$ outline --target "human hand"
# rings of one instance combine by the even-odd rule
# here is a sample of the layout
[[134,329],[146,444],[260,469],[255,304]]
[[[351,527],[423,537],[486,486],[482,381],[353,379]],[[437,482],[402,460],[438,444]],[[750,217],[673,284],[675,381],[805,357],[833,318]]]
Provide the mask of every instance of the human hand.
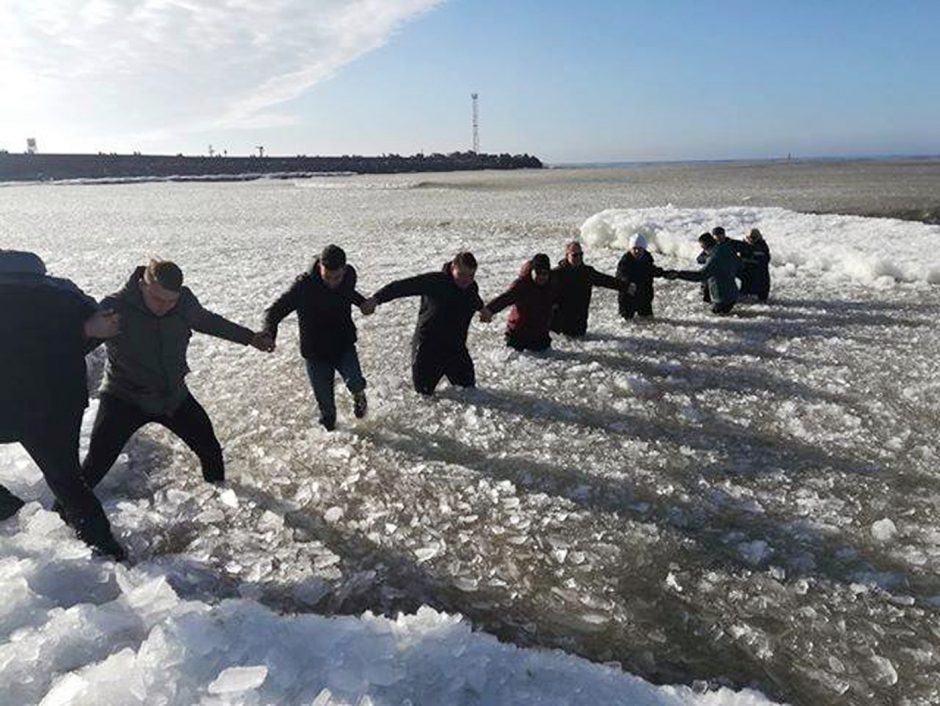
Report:
[[364,316],[368,316],[374,313],[377,306],[377,302],[375,297],[370,297],[362,302],[360,309]]
[[84,334],[87,339],[106,339],[111,338],[120,333],[120,317],[118,313],[112,310],[98,310],[84,322]]
[[663,276],[668,280],[674,280],[678,278],[678,272],[674,270],[664,270]]
[[253,347],[263,352],[269,353],[275,350],[276,346],[274,338],[270,332],[262,331],[254,334],[250,344]]
[[483,307],[479,313],[479,320],[483,323],[488,323],[492,321],[494,315],[487,307]]
[[631,282],[632,283],[629,283],[626,290],[627,292],[630,296],[634,296],[635,295],[637,291],[637,287],[635,283]]

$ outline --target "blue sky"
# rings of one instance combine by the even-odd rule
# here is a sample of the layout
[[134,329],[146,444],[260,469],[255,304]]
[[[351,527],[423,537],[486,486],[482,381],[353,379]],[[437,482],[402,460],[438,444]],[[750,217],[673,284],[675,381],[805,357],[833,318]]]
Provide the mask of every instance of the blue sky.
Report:
[[470,144],[470,92],[480,93],[482,151],[535,153],[550,162],[773,157],[940,153],[940,46],[935,37],[940,21],[940,2],[905,0],[895,2],[779,0],[535,2],[531,0],[268,0],[258,5],[195,0],[92,0],[76,13],[74,1],[53,0],[31,15],[25,0],[0,0],[0,27],[0,96],[21,96],[13,110],[0,110],[0,147],[20,151],[27,136],[35,136],[44,151],[109,150],[205,153],[208,143],[240,155],[263,143],[268,154],[410,153],[467,149]]

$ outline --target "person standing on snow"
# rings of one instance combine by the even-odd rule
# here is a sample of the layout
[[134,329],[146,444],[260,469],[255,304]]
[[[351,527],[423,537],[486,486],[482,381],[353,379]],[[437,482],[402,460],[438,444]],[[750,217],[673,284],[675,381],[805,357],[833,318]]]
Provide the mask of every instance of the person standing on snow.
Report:
[[586,332],[593,287],[598,286],[620,291],[626,289],[626,283],[600,272],[583,262],[583,250],[580,242],[572,241],[566,245],[566,257],[551,271],[559,292],[551,323],[551,330],[572,337],[583,336]]
[[663,270],[655,265],[652,255],[648,251],[646,239],[638,233],[631,238],[629,250],[619,260],[616,277],[628,285],[618,293],[619,312],[626,321],[632,319],[635,314],[645,318],[653,316],[652,303],[654,295],[653,279],[663,276]]
[[264,333],[275,341],[280,321],[296,310],[299,328],[301,353],[320,413],[319,423],[328,431],[333,431],[336,423],[336,411],[334,387],[336,372],[340,374],[353,398],[355,416],[360,419],[367,414],[366,381],[362,373],[356,346],[357,335],[350,308],[355,304],[366,316],[374,312],[374,305],[368,304],[365,297],[356,290],[357,271],[347,263],[346,253],[337,245],[327,245],[308,272],[298,276],[292,286],[265,311]]
[[122,290],[103,300],[102,305],[119,313],[121,317],[121,334],[107,341],[107,363],[88,453],[82,465],[82,475],[91,487],[96,486],[107,473],[128,440],[141,427],[150,422],[161,424],[182,439],[200,460],[204,479],[212,483],[224,482],[224,465],[222,450],[207,413],[186,386],[185,377],[189,371],[186,355],[192,332],[196,331],[268,352],[273,350],[274,344],[270,337],[247,329],[203,308],[191,290],[183,285],[183,272],[174,262],[153,260],[148,265],[136,268]]
[[[0,392],[0,443],[19,442],[38,466],[54,496],[66,523],[74,529],[79,538],[101,553],[122,561],[126,552],[113,536],[109,522],[95,494],[81,476],[79,462],[79,434],[84,410],[88,404],[85,353],[100,340],[111,338],[119,332],[120,320],[114,312],[100,309],[95,302],[70,281],[47,276],[45,264],[34,253],[2,250],[0,256]],[[24,503],[0,484],[0,521],[14,516]]]
[[741,294],[755,294],[759,301],[765,302],[769,298],[770,282],[769,264],[771,259],[769,248],[759,229],[753,227],[744,240],[750,249],[748,256],[743,261],[743,267],[741,275]]
[[706,257],[705,263],[701,270],[688,271],[664,270],[664,276],[668,279],[679,279],[702,282],[707,285],[712,305],[712,314],[728,314],[738,299],[738,289],[735,279],[739,269],[739,259],[730,243],[726,241],[720,243],[709,233],[704,233],[698,238]]
[[[412,342],[412,375],[414,388],[420,395],[432,396],[441,379],[446,376],[451,384],[463,387],[475,387],[475,368],[466,345],[469,325],[474,313],[484,308],[475,279],[477,261],[471,252],[460,252],[438,272],[431,272],[392,282],[378,290],[365,304],[371,307],[404,297],[420,296],[421,300],[417,323]],[[490,321],[489,312],[481,312],[481,320]]]
[[481,312],[481,318],[489,317],[507,307],[512,306],[507,322],[505,337],[507,345],[519,351],[527,350],[542,351],[550,347],[551,341],[549,333],[553,307],[556,297],[557,291],[551,279],[551,265],[547,254],[539,253],[523,265],[520,274],[507,291],[489,302]]

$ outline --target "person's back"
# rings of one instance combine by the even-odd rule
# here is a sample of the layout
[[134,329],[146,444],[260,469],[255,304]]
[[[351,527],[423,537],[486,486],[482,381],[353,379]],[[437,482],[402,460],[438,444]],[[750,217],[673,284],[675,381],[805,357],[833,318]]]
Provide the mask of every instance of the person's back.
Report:
[[706,281],[708,285],[712,301],[717,304],[723,304],[736,301],[738,296],[738,289],[735,279],[740,267],[740,261],[733,244],[727,242],[717,243],[709,254],[703,269],[707,277]]

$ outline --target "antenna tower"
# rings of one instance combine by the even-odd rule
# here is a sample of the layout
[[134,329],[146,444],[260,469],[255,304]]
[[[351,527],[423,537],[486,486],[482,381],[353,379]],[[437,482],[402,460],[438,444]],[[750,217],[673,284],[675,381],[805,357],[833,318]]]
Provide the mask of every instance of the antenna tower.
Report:
[[479,153],[479,123],[478,100],[478,93],[471,93],[472,105],[472,149],[473,153]]

